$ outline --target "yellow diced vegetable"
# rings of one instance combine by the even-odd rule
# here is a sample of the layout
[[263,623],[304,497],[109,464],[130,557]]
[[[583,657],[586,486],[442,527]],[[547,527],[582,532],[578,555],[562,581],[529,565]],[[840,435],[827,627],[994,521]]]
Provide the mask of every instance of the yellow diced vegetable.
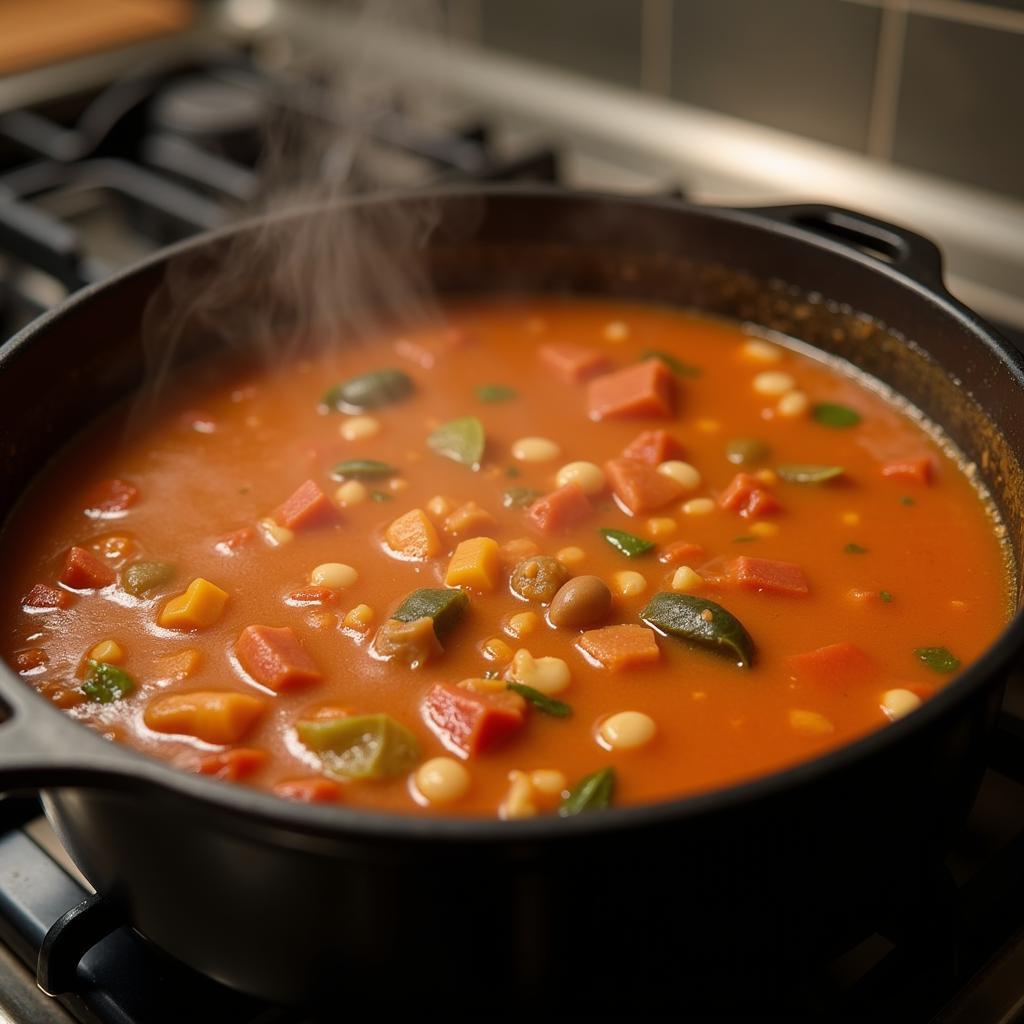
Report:
[[459,543],[450,561],[446,576],[446,585],[452,587],[466,587],[483,591],[491,591],[500,583],[501,570],[501,562],[498,543],[491,537],[475,537]]
[[207,627],[214,624],[220,617],[229,596],[227,592],[204,578],[199,577],[193,580],[184,593],[173,598],[165,604],[158,618],[159,625],[166,628],[187,630]]
[[111,639],[106,639],[96,644],[90,651],[88,657],[93,660],[110,664],[120,664],[124,657],[124,651],[117,642]]

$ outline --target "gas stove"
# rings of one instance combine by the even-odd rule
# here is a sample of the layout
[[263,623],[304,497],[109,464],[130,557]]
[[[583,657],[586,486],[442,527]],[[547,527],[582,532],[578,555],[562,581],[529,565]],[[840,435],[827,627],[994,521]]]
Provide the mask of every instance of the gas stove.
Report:
[[[169,243],[227,222],[264,199],[258,163],[268,128],[283,120],[361,139],[347,179],[352,190],[465,181],[532,180],[663,194],[687,191],[693,184],[686,172],[632,152],[621,160],[600,147],[590,149],[538,119],[492,112],[464,91],[439,94],[397,84],[369,110],[351,111],[331,98],[328,65],[283,58],[281,36],[263,35],[217,47],[216,54],[197,57],[193,49],[176,51],[153,71],[99,75],[0,113],[0,341],[75,290]],[[1024,699],[1011,690],[992,747],[990,765],[970,820],[929,887],[929,898],[911,912],[878,924],[877,931],[809,977],[794,979],[784,1013],[816,1020],[886,1018],[911,1023],[992,1024],[1019,1019],[1024,1005]],[[130,1024],[215,1020],[220,1024],[314,1024],[315,1014],[265,1005],[235,993],[167,958],[123,923],[70,864],[34,798],[0,800],[0,1022]],[[1006,326],[1024,351],[1024,332]]]

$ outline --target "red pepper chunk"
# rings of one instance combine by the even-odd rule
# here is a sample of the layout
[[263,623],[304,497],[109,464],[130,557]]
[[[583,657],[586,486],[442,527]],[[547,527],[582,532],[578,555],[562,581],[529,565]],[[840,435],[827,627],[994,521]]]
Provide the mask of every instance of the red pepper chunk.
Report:
[[589,500],[577,483],[571,482],[557,490],[534,501],[527,510],[527,515],[539,529],[547,533],[563,532],[574,527],[585,520],[591,514],[592,508]]
[[903,459],[884,463],[881,469],[881,475],[885,478],[897,479],[918,484],[929,484],[933,477],[934,467],[931,459],[927,456],[915,459]]
[[423,701],[422,712],[425,722],[449,750],[466,758],[484,753],[521,729],[525,722],[526,703],[521,696],[513,692],[477,693],[454,686],[439,683],[433,686]]
[[657,510],[677,499],[683,494],[684,489],[675,479],[657,471],[655,467],[645,462],[629,458],[616,458],[605,463],[605,473],[609,484],[616,497],[633,516]]
[[658,557],[659,562],[669,565],[696,565],[705,556],[705,550],[700,544],[684,541],[677,541],[666,546],[660,553]]
[[116,573],[88,550],[74,545],[68,551],[59,581],[75,590],[96,589],[111,585],[116,579]]
[[571,343],[555,343],[542,346],[538,349],[541,360],[548,368],[565,382],[571,384],[578,384],[607,370],[609,364],[606,355],[591,348]]
[[28,593],[22,598],[22,607],[32,609],[67,609],[73,602],[73,597],[68,592],[42,583],[38,583],[32,586]]
[[740,556],[733,561],[731,577],[739,586],[762,593],[791,596],[803,596],[809,594],[809,587],[801,566],[791,563],[746,556]]
[[322,525],[335,521],[337,517],[337,510],[320,488],[313,480],[306,480],[284,503],[275,514],[275,518],[279,524],[293,530]]
[[116,477],[102,482],[92,489],[87,496],[84,509],[85,514],[96,518],[113,513],[124,512],[137,502],[140,491],[133,485]]
[[756,519],[780,510],[781,505],[756,477],[746,473],[738,473],[719,497],[719,506],[724,509],[736,511],[745,518]]
[[305,803],[333,803],[338,801],[342,794],[342,789],[339,784],[322,777],[310,777],[306,778],[283,781],[275,785],[273,790],[275,794],[281,797]]
[[588,410],[590,419],[597,421],[619,418],[655,417],[664,418],[673,416],[675,381],[671,373],[660,359],[654,358],[596,378],[588,384]]
[[622,457],[641,461],[656,466],[665,461],[682,459],[684,452],[683,446],[670,434],[664,429],[642,431],[622,452]]
[[827,686],[845,690],[852,685],[872,683],[878,673],[878,667],[872,658],[854,644],[843,641],[788,658],[786,662],[787,669],[797,681],[817,686]]
[[198,773],[230,781],[240,781],[252,775],[264,766],[268,758],[267,752],[259,749],[240,747],[204,756],[198,763]]
[[243,630],[235,644],[235,653],[243,669],[258,683],[276,692],[291,690],[309,683],[318,682],[322,677],[320,671],[300,643],[290,627],[278,628],[260,625],[250,625]]

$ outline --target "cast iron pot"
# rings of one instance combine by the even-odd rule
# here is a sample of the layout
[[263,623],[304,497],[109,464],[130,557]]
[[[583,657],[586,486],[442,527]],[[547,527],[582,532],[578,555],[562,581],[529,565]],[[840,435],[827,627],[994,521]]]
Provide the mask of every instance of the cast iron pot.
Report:
[[[1019,614],[983,657],[915,714],[829,755],[776,774],[694,798],[585,816],[512,822],[405,817],[291,803],[245,788],[179,772],[96,736],[41,699],[6,669],[0,670],[0,695],[10,714],[0,729],[0,788],[40,790],[52,824],[83,873],[138,931],[169,954],[230,986],[276,1001],[424,998],[433,1007],[496,1009],[543,996],[572,1005],[670,997],[681,1003],[764,1002],[783,968],[790,976],[920,897],[977,788],[993,719],[1024,640]],[[394,196],[297,212],[194,239],[78,294],[25,329],[0,350],[0,508],[7,514],[42,463],[103,404],[139,386],[144,362],[141,325],[167,299],[166,278],[200,281],[257,234],[291,238],[315,221],[344,241],[385,214],[426,215],[433,228],[402,256],[442,293],[532,291],[611,295],[670,303],[760,324],[851,360],[923,409],[974,464],[1001,512],[1016,561],[1021,558],[1024,371],[1019,355],[944,290],[937,248],[920,237],[850,212],[817,206],[737,211],[530,187]],[[246,300],[269,287],[275,245],[223,305],[245,321]],[[198,318],[174,358],[223,343],[223,334]]]

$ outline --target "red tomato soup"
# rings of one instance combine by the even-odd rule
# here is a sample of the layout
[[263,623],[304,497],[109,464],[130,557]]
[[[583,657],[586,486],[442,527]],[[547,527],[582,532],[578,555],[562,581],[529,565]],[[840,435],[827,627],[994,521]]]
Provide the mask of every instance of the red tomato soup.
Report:
[[142,429],[126,410],[91,428],[43,473],[3,536],[2,649],[13,670],[80,722],[173,765],[296,799],[406,812],[525,817],[668,799],[736,782],[822,754],[914,710],[982,653],[1008,619],[1011,572],[999,526],[982,495],[934,430],[847,370],[727,325],[664,309],[599,300],[523,299],[453,305],[446,326],[339,346],[283,366],[190,369]]

